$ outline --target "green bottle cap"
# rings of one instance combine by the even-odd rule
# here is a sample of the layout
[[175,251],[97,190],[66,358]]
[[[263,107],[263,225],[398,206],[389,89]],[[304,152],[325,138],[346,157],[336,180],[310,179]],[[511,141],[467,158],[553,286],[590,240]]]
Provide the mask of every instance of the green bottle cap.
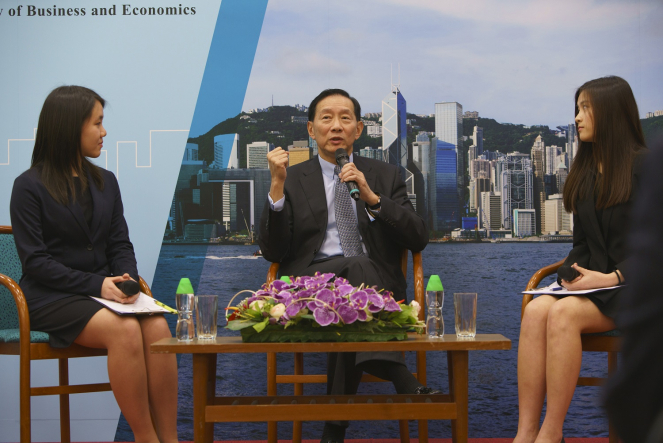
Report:
[[431,275],[428,282],[426,289],[426,291],[444,291],[443,286],[439,276],[437,275]]
[[190,278],[181,278],[177,288],[176,294],[193,294],[194,292],[192,285],[189,279]]
[[288,284],[292,284],[292,282],[289,276],[284,276],[280,277],[280,280],[286,282]]

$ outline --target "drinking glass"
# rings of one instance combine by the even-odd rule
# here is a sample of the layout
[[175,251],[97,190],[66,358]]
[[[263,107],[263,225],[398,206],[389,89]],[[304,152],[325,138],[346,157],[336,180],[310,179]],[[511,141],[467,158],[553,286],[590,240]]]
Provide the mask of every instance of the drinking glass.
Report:
[[207,340],[212,340],[216,338],[217,332],[218,297],[214,295],[197,295],[195,298],[196,322],[197,335],[198,339]]
[[476,319],[477,297],[477,293],[454,293],[455,326],[456,334],[458,338],[473,338],[476,334]]

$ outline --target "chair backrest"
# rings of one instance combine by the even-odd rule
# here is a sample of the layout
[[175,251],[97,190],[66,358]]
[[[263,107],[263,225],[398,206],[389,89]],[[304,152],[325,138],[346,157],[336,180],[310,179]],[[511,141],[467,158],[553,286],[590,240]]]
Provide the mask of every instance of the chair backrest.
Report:
[[[18,283],[22,275],[22,268],[16,248],[12,231],[10,226],[0,226],[0,273],[10,277]],[[0,285],[0,329],[18,329],[18,315],[15,301],[12,295],[5,286]]]

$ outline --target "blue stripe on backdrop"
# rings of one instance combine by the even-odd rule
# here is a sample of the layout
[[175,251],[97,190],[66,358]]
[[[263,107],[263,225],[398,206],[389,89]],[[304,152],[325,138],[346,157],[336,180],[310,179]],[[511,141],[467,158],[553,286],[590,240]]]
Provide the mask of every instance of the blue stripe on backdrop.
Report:
[[[253,0],[249,2],[241,0],[222,0],[192,121],[189,136],[194,137],[200,135],[226,119],[237,115],[241,110],[260,34],[268,0]],[[174,306],[174,294],[180,278],[187,277],[191,279],[195,291],[197,291],[205,260],[206,248],[201,253],[184,261],[178,261],[178,267],[175,272],[166,263],[172,258],[164,257],[163,250],[160,254],[152,286],[155,296],[170,305]],[[121,415],[115,437],[115,441],[134,441],[134,436],[124,417]],[[176,316],[171,315],[166,317],[173,334],[175,329]]]

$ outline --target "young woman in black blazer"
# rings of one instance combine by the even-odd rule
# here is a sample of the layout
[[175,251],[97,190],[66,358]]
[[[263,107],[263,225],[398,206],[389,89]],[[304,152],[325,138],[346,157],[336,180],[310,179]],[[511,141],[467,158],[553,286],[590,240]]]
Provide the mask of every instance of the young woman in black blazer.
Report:
[[[628,278],[626,233],[632,200],[637,193],[639,164],[646,149],[637,106],[631,88],[625,80],[613,76],[590,80],[576,91],[576,121],[579,146],[563,190],[564,208],[573,214],[573,247],[563,266],[579,272],[570,282],[559,278],[560,284],[570,290],[577,290],[609,287],[623,284]],[[522,321],[518,354],[519,424],[515,442],[558,442],[562,440],[563,423],[575,388],[581,365],[581,334],[603,332],[614,329],[619,299],[624,291],[622,287],[581,296],[560,297],[551,295],[540,295],[527,305]],[[545,397],[547,401],[546,415],[540,430],[539,423]]]
[[138,280],[135,255],[128,233],[118,183],[113,174],[92,164],[86,157],[96,158],[100,155],[106,131],[103,126],[104,100],[92,90],[77,86],[63,86],[51,91],[40,113],[31,168],[15,179],[10,206],[10,211],[14,236],[23,271],[20,284],[26,297],[30,314],[31,329],[49,333],[52,347],[67,347],[72,343],[108,350],[108,374],[113,392],[120,408],[133,431],[136,442],[177,442],[177,369],[175,356],[149,353],[150,343],[171,335],[163,315],[120,317],[87,296],[92,295],[124,303],[133,303],[137,296],[127,298],[115,284],[130,279]]

